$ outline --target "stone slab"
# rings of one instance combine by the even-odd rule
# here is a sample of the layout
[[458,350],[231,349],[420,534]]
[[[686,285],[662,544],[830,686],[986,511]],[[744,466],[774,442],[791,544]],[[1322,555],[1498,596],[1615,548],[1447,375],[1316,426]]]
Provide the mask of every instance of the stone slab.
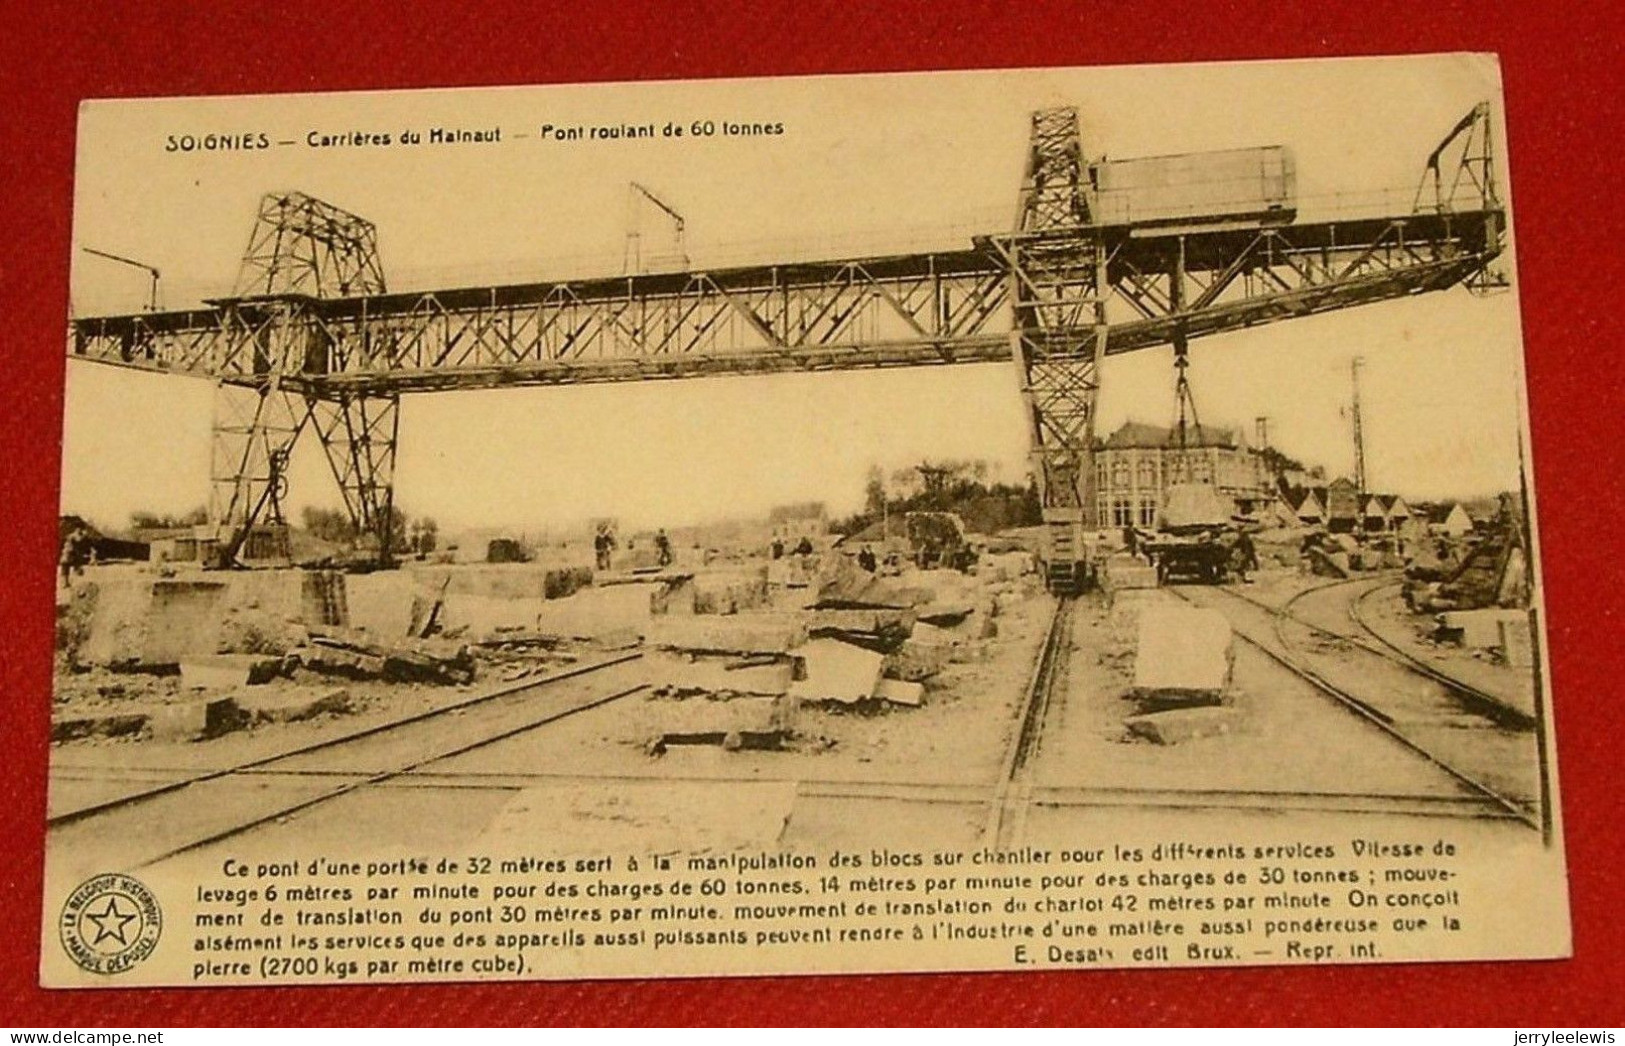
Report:
[[924,688],[922,683],[883,678],[877,683],[874,693],[874,698],[896,704],[911,707],[918,707],[924,703]]
[[798,703],[794,698],[786,696],[735,695],[724,698],[702,694],[675,695],[654,691],[638,706],[637,727],[639,736],[629,739],[640,741],[657,740],[668,735],[725,734],[732,733],[787,734],[794,730]]
[[1155,567],[1141,559],[1122,554],[1109,557],[1102,573],[1103,587],[1111,594],[1127,590],[1150,589],[1157,587],[1157,576]]
[[147,710],[149,735],[159,741],[196,740],[217,736],[239,729],[244,725],[246,718],[234,697],[229,696],[174,702],[150,706]]
[[238,706],[248,715],[259,721],[274,722],[298,721],[324,714],[340,714],[350,711],[352,704],[350,692],[342,687],[275,689],[254,689],[235,695]]
[[673,609],[680,612],[685,605],[695,614],[733,614],[765,607],[771,602],[767,568],[763,566],[698,570],[685,586],[687,599],[681,601],[675,591],[672,598]]
[[1534,663],[1534,651],[1531,633],[1527,621],[1521,620],[1503,620],[1499,622],[1500,636],[1500,646],[1505,663],[1511,667],[1522,668],[1532,668]]
[[1511,623],[1526,630],[1528,626],[1527,613],[1516,609],[1486,608],[1477,610],[1449,611],[1440,614],[1440,621],[1444,628],[1461,632],[1463,646],[1471,648],[1488,649],[1499,647],[1502,641],[1502,622]]
[[1232,631],[1228,621],[1220,611],[1191,606],[1143,606],[1139,616],[1133,686],[1137,696],[1171,698],[1182,696],[1218,698],[1229,685],[1234,652]]
[[784,614],[752,613],[727,616],[668,616],[652,619],[645,633],[646,644],[654,647],[701,652],[742,654],[759,653],[789,653],[805,643],[807,636],[806,628],[795,616]]
[[563,598],[592,584],[593,572],[587,565],[528,563],[505,563],[501,564],[412,564],[406,569],[414,576],[417,586],[432,591],[443,591],[447,596],[466,595],[518,599],[556,599]]
[[806,677],[792,685],[790,693],[801,700],[816,702],[832,701],[844,704],[852,704],[872,698],[885,661],[884,655],[835,639],[816,639],[808,642],[796,652],[805,661]]
[[738,658],[731,655],[699,657],[689,657],[676,652],[656,650],[649,653],[644,659],[650,685],[657,688],[666,688],[680,692],[698,692],[776,695],[787,692],[794,680],[795,666],[790,656],[765,664],[738,665]]
[[281,659],[249,654],[221,654],[191,657],[180,662],[182,688],[224,690],[265,683],[280,673]]
[[1242,723],[1241,713],[1232,706],[1204,706],[1200,707],[1173,709],[1128,717],[1123,721],[1131,733],[1161,745],[1176,745],[1199,739],[1235,733]]
[[976,609],[970,602],[933,601],[915,608],[916,618],[920,621],[939,626],[958,625]]
[[145,712],[117,709],[78,708],[72,711],[53,715],[50,736],[52,742],[70,741],[93,736],[118,737],[139,734],[147,727],[149,717]]
[[919,682],[934,676],[946,668],[953,656],[955,641],[951,632],[925,623],[916,625],[910,637],[886,657],[883,670],[886,677],[912,682]]
[[438,594],[438,585],[432,593],[426,586],[420,590],[414,572],[401,571],[377,571],[367,574],[357,574],[347,578],[348,624],[381,638],[397,638],[407,636],[412,621],[414,598],[431,599]]
[[653,616],[653,602],[664,590],[665,582],[622,584],[581,590],[566,598],[548,601],[537,609],[533,624],[538,631],[574,639],[597,640],[629,630],[640,636],[647,630]]

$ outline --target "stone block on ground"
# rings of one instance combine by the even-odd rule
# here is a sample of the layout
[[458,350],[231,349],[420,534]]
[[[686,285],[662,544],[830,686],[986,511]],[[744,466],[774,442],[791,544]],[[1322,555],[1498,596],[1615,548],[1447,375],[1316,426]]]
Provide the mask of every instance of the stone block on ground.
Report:
[[246,717],[234,697],[229,696],[173,702],[150,706],[147,710],[147,725],[151,739],[163,741],[197,740],[221,735],[241,728],[245,723]]
[[1199,703],[1218,703],[1230,682],[1233,657],[1233,639],[1230,624],[1221,612],[1191,606],[1144,606],[1139,617],[1133,686],[1136,696],[1145,699]]
[[814,639],[802,646],[796,653],[805,661],[806,676],[792,685],[789,693],[803,701],[851,704],[872,699],[886,658],[881,654],[835,639]]
[[918,620],[941,627],[953,626],[963,622],[976,608],[968,602],[933,601],[916,607],[915,614]]
[[929,600],[921,598],[919,593],[902,592],[894,582],[863,570],[852,557],[836,552],[825,556],[819,567],[815,583],[817,594],[816,606],[831,608],[904,608]]
[[299,721],[324,714],[342,714],[351,710],[352,703],[349,691],[341,687],[274,689],[253,689],[235,695],[236,702],[245,714],[258,721],[273,722]]
[[910,707],[918,707],[924,703],[924,686],[920,683],[894,679],[882,678],[876,685],[874,697],[879,700]]
[[1114,597],[1119,592],[1127,590],[1149,589],[1157,587],[1156,567],[1137,557],[1124,554],[1115,554],[1108,558],[1101,576],[1102,584],[1108,595]]
[[50,738],[52,742],[68,741],[94,736],[118,737],[138,734],[146,728],[149,718],[146,713],[122,709],[92,708],[77,708],[70,711],[53,713]]
[[590,638],[586,641],[592,648],[603,651],[621,651],[641,646],[642,636],[637,629],[629,626],[606,631]]
[[1527,621],[1521,620],[1503,620],[1499,622],[1500,634],[1500,645],[1504,661],[1507,665],[1518,668],[1531,668],[1534,663],[1534,653],[1531,633]]
[[650,686],[684,693],[729,693],[763,695],[778,695],[788,691],[794,679],[794,665],[790,656],[759,664],[743,663],[733,655],[711,656],[686,656],[677,652],[656,650],[647,654],[644,661]]
[[184,657],[217,652],[222,611],[226,596],[226,582],[216,579],[191,578],[157,580],[140,575],[97,580],[85,636],[77,652],[80,663],[116,666],[174,664]]
[[879,652],[890,652],[907,639],[916,626],[912,611],[900,609],[882,608],[858,609],[815,609],[807,611],[805,618],[809,635],[816,638],[838,638]]
[[395,638],[407,635],[413,619],[414,600],[437,598],[444,585],[438,584],[431,590],[426,587],[420,589],[414,572],[403,570],[385,570],[349,576],[346,580],[349,625],[362,629],[375,636]]
[[1132,734],[1162,745],[1175,745],[1202,738],[1219,736],[1236,732],[1241,724],[1241,713],[1232,706],[1205,706],[1172,709],[1126,717],[1124,723]]
[[1161,605],[1157,591],[1149,589],[1128,589],[1113,593],[1106,616],[1107,629],[1114,644],[1125,647],[1132,646],[1137,638],[1141,611],[1148,606]]
[[795,698],[784,695],[736,695],[721,697],[702,694],[679,695],[655,690],[639,705],[637,717],[639,740],[656,740],[672,735],[687,735],[743,733],[788,735],[795,729],[798,704]]
[[1507,622],[1528,630],[1528,617],[1526,612],[1513,609],[1487,608],[1476,610],[1448,611],[1440,614],[1441,626],[1452,632],[1460,632],[1462,645],[1469,648],[1488,649],[1500,646],[1502,641],[1502,623]]
[[533,563],[472,564],[414,564],[407,568],[414,577],[418,590],[443,593],[448,596],[478,596],[507,599],[560,599],[593,584],[593,572],[589,566],[555,562],[550,564]]
[[292,654],[303,667],[317,672],[354,678],[369,678],[381,676],[385,668],[384,657],[356,650],[317,644],[311,644],[300,648]]
[[976,576],[988,582],[1005,582],[1033,571],[1034,567],[1031,553],[1020,551],[997,553],[986,553],[981,556],[975,566]]
[[[227,575],[226,589],[217,607],[219,616],[215,650],[222,652],[261,653],[285,653],[302,642],[305,628],[344,626],[348,619],[347,578],[342,573],[328,570],[278,569],[233,572]],[[155,597],[162,598],[163,593],[155,589]]]
[[314,671],[353,678],[383,678],[390,681],[456,684],[472,681],[475,669],[472,647],[454,640],[442,638],[384,640],[355,630],[314,630],[306,643],[289,655],[302,665]]
[[1351,568],[1349,554],[1341,550],[1328,553],[1323,548],[1309,548],[1304,556],[1310,572],[1317,576],[1337,578],[1348,578]]
[[535,597],[513,598],[467,595],[446,595],[436,618],[439,632],[451,634],[481,636],[504,630],[526,629],[534,628],[549,601]]
[[728,616],[668,616],[651,620],[645,634],[647,646],[704,653],[750,654],[755,653],[788,653],[802,645],[807,637],[806,628],[792,616],[783,614],[754,613]]
[[279,674],[281,670],[282,659],[251,654],[219,654],[190,657],[180,662],[181,684],[185,689],[231,689],[265,683]]
[[663,582],[612,585],[581,590],[566,598],[548,601],[539,607],[533,625],[538,631],[572,639],[601,640],[610,635],[631,630],[640,635],[648,628],[653,612],[653,601],[664,589]]
[[657,586],[652,586],[651,605],[651,613],[655,615],[672,614],[695,614],[696,595],[692,577],[688,576],[681,577],[663,578]]
[[917,683],[936,675],[946,668],[953,655],[954,645],[952,634],[929,624],[918,624],[909,638],[885,658],[884,673],[887,677]]
[[763,608],[769,604],[770,593],[766,566],[700,570],[695,573],[687,585],[691,598],[688,604],[695,614],[732,614]]

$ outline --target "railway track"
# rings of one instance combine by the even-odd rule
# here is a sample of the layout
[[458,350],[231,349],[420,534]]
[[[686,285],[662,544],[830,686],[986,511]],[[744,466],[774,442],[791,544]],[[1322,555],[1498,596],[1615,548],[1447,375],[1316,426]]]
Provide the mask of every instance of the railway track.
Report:
[[[1203,591],[1218,591],[1266,615],[1272,629],[1272,641],[1267,641],[1232,622],[1234,634],[1278,665],[1406,749],[1438,768],[1478,799],[1530,827],[1540,830],[1540,820],[1529,804],[1507,794],[1504,789],[1485,781],[1481,769],[1464,769],[1457,759],[1440,753],[1437,736],[1418,738],[1429,731],[1397,714],[1392,706],[1368,693],[1359,694],[1333,680],[1324,663],[1318,669],[1310,663],[1314,658],[1287,636],[1287,625],[1297,624],[1313,634],[1335,639],[1345,648],[1359,650],[1381,659],[1385,664],[1412,670],[1411,666],[1346,635],[1298,619],[1288,610],[1299,597],[1333,586],[1319,586],[1302,593],[1279,609],[1226,588],[1204,588]],[[1168,590],[1189,604],[1205,605],[1179,586]],[[1455,693],[1455,688],[1440,684],[1445,689]],[[1527,735],[1519,731],[1518,737],[1527,739]]]
[[[1444,671],[1416,657],[1375,630],[1362,613],[1362,605],[1374,594],[1396,583],[1389,579],[1356,578],[1335,581],[1305,589],[1277,608],[1234,588],[1220,587],[1220,591],[1303,627],[1317,635],[1351,645],[1388,660],[1447,689],[1461,700],[1466,710],[1493,720],[1499,725],[1510,729],[1533,730],[1535,719],[1500,696]],[[1343,632],[1309,620],[1304,614],[1291,612],[1303,600],[1338,588],[1362,583],[1370,585],[1350,602],[1347,615],[1362,635]]]
[[996,783],[983,833],[984,843],[995,850],[1017,846],[1024,833],[1026,815],[1032,804],[1035,762],[1051,712],[1055,692],[1064,685],[1071,642],[1072,617],[1076,601],[1075,597],[1063,596],[1058,599],[1019,709],[1015,731],[1011,738]]
[[1395,657],[1411,665],[1415,670],[1451,688],[1469,700],[1488,707],[1492,716],[1504,719],[1503,725],[1532,730],[1538,726],[1538,718],[1525,711],[1515,707],[1503,697],[1443,671],[1417,657],[1384,635],[1372,626],[1365,614],[1365,602],[1378,592],[1394,586],[1397,582],[1385,584],[1375,584],[1363,591],[1349,604],[1350,617],[1359,628]]
[[392,782],[439,761],[462,755],[645,690],[648,685],[614,670],[642,658],[636,652],[495,688],[461,701],[223,769],[207,771],[60,813],[48,819],[48,841],[58,852],[78,855],[110,850],[118,866],[133,869],[144,867],[214,844],[362,789]]

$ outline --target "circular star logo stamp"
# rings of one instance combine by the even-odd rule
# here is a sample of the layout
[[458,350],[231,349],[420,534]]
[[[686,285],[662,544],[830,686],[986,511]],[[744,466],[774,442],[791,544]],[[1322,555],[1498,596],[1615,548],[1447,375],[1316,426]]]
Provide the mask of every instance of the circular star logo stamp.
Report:
[[130,876],[118,873],[105,873],[81,883],[67,898],[59,920],[60,937],[67,954],[82,968],[93,973],[110,975],[122,973],[146,959],[155,948],[162,930],[162,914],[156,898],[144,884]]

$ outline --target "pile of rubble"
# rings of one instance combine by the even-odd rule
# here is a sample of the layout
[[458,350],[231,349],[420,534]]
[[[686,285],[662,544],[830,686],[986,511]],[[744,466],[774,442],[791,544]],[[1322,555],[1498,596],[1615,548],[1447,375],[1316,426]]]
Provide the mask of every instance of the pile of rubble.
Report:
[[58,676],[51,737],[58,741],[92,737],[144,737],[161,740],[196,740],[219,736],[260,723],[282,723],[354,710],[356,683],[466,685],[476,677],[476,648],[466,643],[414,636],[385,639],[345,625],[344,576],[322,571],[265,571],[183,577],[117,576],[80,584],[59,609]]
[[[99,588],[82,584],[59,612],[58,739],[109,734],[204,738],[265,721],[284,721],[350,710],[377,685],[465,686],[477,681],[509,682],[584,661],[598,653],[642,647],[651,687],[640,717],[641,741],[780,747],[796,736],[802,709],[868,715],[919,708],[929,700],[931,681],[951,663],[983,659],[998,628],[999,603],[1037,590],[1030,556],[1020,553],[985,557],[972,575],[945,569],[870,573],[841,552],[826,552],[795,572],[796,585],[772,582],[774,563],[750,560],[691,569],[603,572],[585,587],[573,573],[519,566],[392,571],[356,576],[301,570],[206,574],[183,578],[135,577]],[[163,680],[142,697],[102,698],[91,676]]]
[[182,661],[168,685],[146,687],[133,694],[120,687],[98,686],[100,701],[63,702],[53,711],[52,741],[66,741],[89,737],[140,736],[162,741],[192,741],[216,737],[260,723],[285,723],[354,710],[350,690],[302,675],[295,678],[296,665],[290,658],[245,654],[203,655]]
[[794,609],[758,609],[719,614],[665,615],[652,620],[644,638],[652,687],[644,720],[654,753],[674,744],[716,743],[728,748],[778,748],[798,737],[806,709],[865,715],[918,708],[927,702],[930,682],[951,663],[985,657],[986,642],[997,633],[998,598],[1009,598],[1031,579],[1014,560],[974,578],[952,570],[926,570],[885,577],[861,569],[849,556],[829,554],[807,584],[807,597]]

